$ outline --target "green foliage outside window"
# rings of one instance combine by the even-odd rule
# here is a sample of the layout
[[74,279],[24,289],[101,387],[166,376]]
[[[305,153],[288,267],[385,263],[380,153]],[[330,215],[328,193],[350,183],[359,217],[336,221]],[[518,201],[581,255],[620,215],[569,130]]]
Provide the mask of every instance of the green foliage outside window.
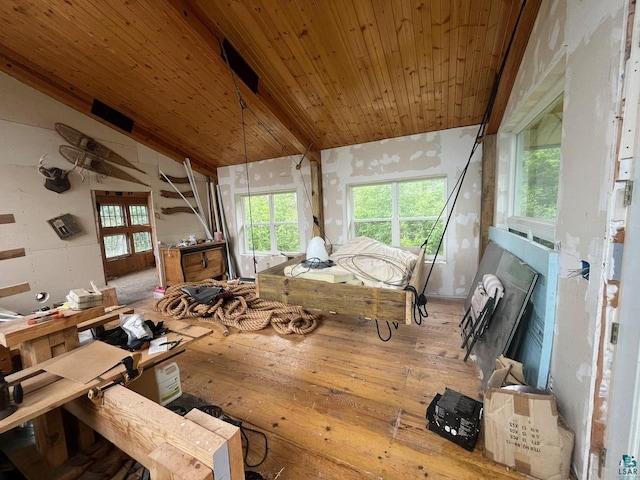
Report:
[[384,222],[355,222],[355,236],[365,236],[379,241],[387,245],[392,245],[392,225],[390,221],[386,221]]
[[[297,199],[294,191],[276,194],[260,195],[254,195],[250,197],[243,197],[243,201],[247,240],[247,246],[249,250],[259,252],[271,252],[275,251],[288,252],[295,252],[300,251],[300,245],[298,221]],[[275,241],[272,246],[272,237]]]
[[[434,255],[444,230],[444,218],[439,220],[436,225],[436,220],[443,208],[446,196],[446,183],[444,178],[432,178],[422,180],[373,185],[357,186],[352,187],[354,226],[354,236],[366,236],[377,240],[385,244],[406,247],[416,247],[422,245],[431,232],[426,250],[428,254]],[[397,211],[397,218],[392,214]],[[435,224],[435,230],[431,231]]]
[[420,181],[404,182],[398,184],[399,192],[399,214],[401,218],[420,216],[430,216],[437,217],[440,213],[444,204],[445,192],[445,182],[443,178],[433,179]]
[[354,215],[356,219],[392,218],[392,205],[391,201],[392,189],[392,184],[384,184],[382,185],[371,185],[354,187],[353,191],[354,203]]
[[531,150],[523,152],[521,181],[519,186],[520,206],[519,216],[555,221],[557,212],[558,181],[560,166],[560,147]]
[[515,170],[514,215],[521,217],[533,218],[551,223],[555,222],[557,214],[557,202],[561,154],[563,107],[563,95],[560,95],[523,129],[517,135],[518,152],[516,157]]

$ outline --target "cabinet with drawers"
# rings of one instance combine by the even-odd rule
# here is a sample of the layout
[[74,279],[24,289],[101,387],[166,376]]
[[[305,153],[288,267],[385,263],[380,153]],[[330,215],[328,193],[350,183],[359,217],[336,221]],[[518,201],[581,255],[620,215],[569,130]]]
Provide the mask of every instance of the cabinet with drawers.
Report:
[[226,260],[225,249],[226,244],[223,240],[222,242],[210,242],[198,245],[183,247],[161,247],[161,251],[166,285],[169,286],[186,282],[196,282],[212,278],[221,279],[225,273]]

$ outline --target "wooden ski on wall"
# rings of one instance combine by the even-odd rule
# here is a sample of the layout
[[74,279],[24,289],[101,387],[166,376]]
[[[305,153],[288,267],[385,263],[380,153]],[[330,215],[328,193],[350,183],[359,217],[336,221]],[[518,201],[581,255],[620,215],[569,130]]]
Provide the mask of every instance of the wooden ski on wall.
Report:
[[185,184],[189,183],[189,181],[188,177],[175,177],[170,175],[160,174],[159,179],[163,181],[168,183],[169,182],[176,184]]
[[[185,213],[187,213],[194,214],[193,210],[189,207],[183,206],[179,207],[175,207],[161,208],[161,212],[164,214]],[[197,207],[195,207],[196,212],[198,212],[199,211]]]
[[79,148],[67,145],[62,145],[59,149],[60,154],[71,163],[77,166],[94,172],[98,174],[136,183],[149,187],[150,186],[142,182],[126,172],[108,163],[103,158]]
[[61,123],[55,123],[55,130],[68,142],[73,146],[87,151],[110,162],[133,169],[146,174],[146,172],[140,169],[130,162],[107,147],[101,144],[92,138],[73,128]]
[[[161,196],[167,198],[182,198],[180,194],[177,192],[173,191],[161,190],[160,193]],[[190,198],[194,197],[194,192],[190,190],[188,191],[181,192],[184,197]]]

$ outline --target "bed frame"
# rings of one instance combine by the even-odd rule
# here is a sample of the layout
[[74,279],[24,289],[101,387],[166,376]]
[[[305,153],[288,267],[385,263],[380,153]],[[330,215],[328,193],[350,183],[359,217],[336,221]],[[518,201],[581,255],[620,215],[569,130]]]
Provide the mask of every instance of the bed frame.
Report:
[[[411,324],[413,317],[413,293],[408,290],[381,288],[352,285],[289,277],[284,275],[285,266],[300,264],[305,258],[303,255],[258,273],[256,281],[256,293],[259,298],[276,301],[290,305],[299,305],[305,308],[356,316],[371,320],[383,320]],[[409,283],[417,292],[422,293],[428,269],[424,262],[424,249],[422,247]]]

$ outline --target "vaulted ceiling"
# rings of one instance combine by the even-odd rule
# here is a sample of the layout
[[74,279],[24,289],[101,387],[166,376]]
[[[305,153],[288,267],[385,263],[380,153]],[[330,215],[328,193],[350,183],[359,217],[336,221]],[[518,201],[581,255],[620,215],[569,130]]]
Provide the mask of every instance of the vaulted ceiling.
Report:
[[[1,0],[0,5],[0,70],[89,115],[96,99],[133,120],[133,127],[126,134],[178,160],[188,157],[199,172],[214,174],[217,167],[245,162],[254,161],[307,151],[314,159],[322,149],[481,123],[492,87],[524,0],[73,0]],[[541,0],[529,0],[524,6],[487,130],[496,131]],[[229,67],[222,53],[231,59],[234,48],[258,77],[251,89]]]

